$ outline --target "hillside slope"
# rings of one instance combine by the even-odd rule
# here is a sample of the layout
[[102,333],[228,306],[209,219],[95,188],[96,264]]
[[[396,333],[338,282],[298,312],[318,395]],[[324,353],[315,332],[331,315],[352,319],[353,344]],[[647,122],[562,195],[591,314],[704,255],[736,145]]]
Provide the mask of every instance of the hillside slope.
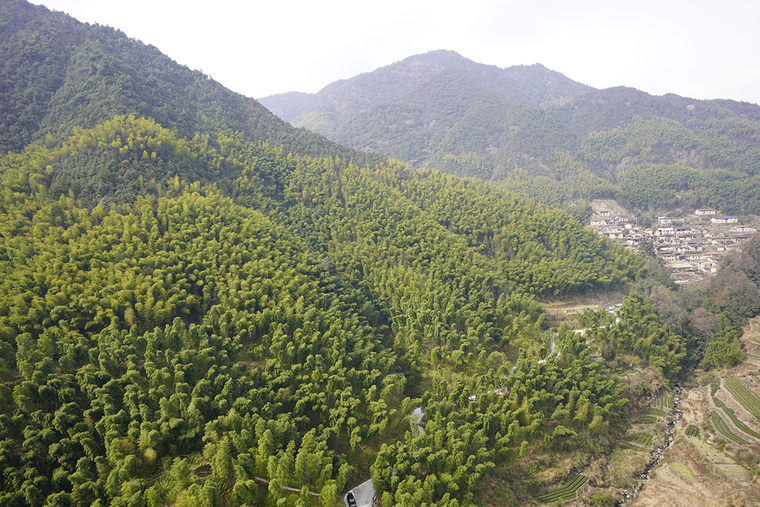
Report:
[[0,78],[0,153],[19,150],[32,141],[43,139],[50,133],[57,142],[72,134],[72,127],[90,128],[119,114],[153,118],[164,127],[174,129],[183,137],[192,137],[196,132],[213,133],[220,129],[242,132],[246,140],[257,142],[266,141],[292,151],[315,155],[334,154],[361,162],[377,162],[382,157],[357,153],[302,129],[293,129],[256,101],[229,90],[200,72],[181,66],[155,49],[110,28],[80,23],[63,14],[19,0],[7,0],[0,10]]
[[[260,106],[111,29],[88,26],[21,1],[0,4],[2,52],[6,58],[0,82],[7,154],[0,158],[0,470],[0,505],[341,505],[339,493],[372,475],[384,502],[396,505],[471,505],[486,474],[552,442],[565,454],[592,445],[600,453],[609,442],[608,430],[625,422],[626,386],[592,356],[578,335],[564,328],[550,347],[538,298],[623,287],[642,273],[643,260],[585,229],[568,215],[488,185],[359,153],[278,120]],[[425,433],[408,422],[416,406],[425,411]],[[676,360],[653,352],[651,360],[668,365]]]
[[[534,297],[618,286],[639,275],[642,262],[559,212],[477,183],[397,164],[364,169],[336,159],[301,157],[222,135],[208,145],[184,141],[149,120],[119,116],[91,130],[82,130],[52,150],[38,144],[0,160],[0,268],[3,296],[0,300],[0,438],[5,473],[0,483],[0,500],[6,504],[35,505],[53,497],[76,504],[133,502],[258,504],[297,497],[283,487],[310,490],[322,496],[321,505],[336,505],[336,493],[374,469],[385,475],[387,460],[422,459],[435,450],[441,475],[417,467],[397,468],[403,485],[384,477],[377,487],[396,498],[397,505],[471,500],[474,486],[492,466],[555,431],[557,406],[585,394],[573,432],[583,443],[623,415],[622,385],[585,353],[572,332],[565,331],[563,363],[539,364],[546,351],[541,332],[542,312]],[[89,167],[93,160],[114,160],[113,167],[133,167],[133,174],[112,173],[103,204],[88,203],[55,184],[59,167]],[[181,181],[173,172],[192,163],[199,167],[238,167],[240,176],[220,188]],[[415,436],[405,419],[415,404],[425,407],[430,433]],[[508,384],[515,394],[507,399],[489,394]],[[136,196],[108,205],[110,192]],[[142,148],[161,144],[162,152],[146,157]],[[560,378],[564,395],[546,397]],[[407,447],[379,451],[401,438]],[[484,400],[476,407],[467,405],[470,393]],[[424,496],[404,500],[413,490]],[[305,506],[317,501],[304,493]],[[466,444],[467,454],[451,453]]]
[[[699,101],[674,95],[656,96],[625,87],[595,90],[538,65],[501,69],[472,62],[450,51],[437,51],[418,55],[362,75],[328,85],[316,94],[287,94],[262,98],[261,102],[284,119],[361,150],[373,150],[421,167],[434,167],[444,171],[496,182],[553,205],[585,199],[613,196],[641,209],[680,206],[714,206],[729,211],[756,211],[759,203],[750,196],[760,186],[760,106],[726,100]],[[643,187],[665,187],[667,195],[651,198],[626,185],[624,174],[629,168],[638,171],[630,177],[644,180]],[[685,166],[689,174],[675,185],[661,174]],[[719,189],[719,180],[732,188],[728,193]],[[725,198],[736,191],[739,199]]]
[[[360,153],[278,120],[255,103],[169,62],[166,57],[110,29],[88,26],[19,1],[0,4],[9,63],[0,85],[12,113],[5,125],[21,145],[0,159],[0,505],[256,505],[343,506],[342,493],[371,477],[382,504],[405,507],[533,504],[569,477],[596,471],[631,426],[631,411],[692,366],[743,357],[728,312],[756,312],[757,258],[740,257],[735,264],[745,270],[698,296],[669,306],[701,314],[700,335],[677,331],[660,317],[649,300],[633,292],[621,304],[616,317],[603,310],[579,315],[584,333],[545,318],[542,301],[585,295],[618,300],[652,265],[584,227],[565,213],[489,184]],[[524,89],[519,96],[538,105],[564,93]],[[726,309],[718,334],[710,331],[712,308]],[[583,492],[609,487],[592,472]],[[158,60],[153,77],[142,72]]]

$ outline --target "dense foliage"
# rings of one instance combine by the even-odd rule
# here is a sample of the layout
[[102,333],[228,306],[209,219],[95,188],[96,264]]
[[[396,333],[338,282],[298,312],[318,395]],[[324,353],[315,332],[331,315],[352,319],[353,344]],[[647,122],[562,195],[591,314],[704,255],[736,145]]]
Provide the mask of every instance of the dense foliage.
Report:
[[635,292],[625,298],[621,308],[615,314],[614,319],[603,311],[595,313],[588,310],[582,319],[583,323],[590,326],[587,333],[604,359],[608,361],[615,359],[617,356],[632,355],[644,360],[648,366],[655,368],[665,378],[674,380],[685,364],[686,348],[683,337],[671,331],[667,325],[656,313],[651,303]]
[[[182,497],[262,498],[253,481],[256,476],[328,493],[344,486],[350,467],[328,445],[328,440],[356,442],[386,427],[405,385],[393,353],[383,350],[379,337],[352,303],[351,290],[336,290],[334,278],[258,211],[246,210],[214,191],[191,187],[109,210],[80,208],[70,197],[46,201],[38,196],[7,193],[4,208],[29,212],[28,234],[3,230],[3,298],[0,320],[4,342],[5,378],[15,386],[4,400],[3,436],[6,444],[3,504],[37,504],[50,495],[65,497],[77,504],[108,504],[131,500],[172,502]],[[159,480],[163,474],[190,467],[211,466],[211,477],[202,490],[184,489],[195,482],[190,474],[180,474],[181,482]],[[18,227],[5,215],[4,226]],[[270,487],[275,500],[282,490]]]
[[478,64],[448,51],[434,51],[326,87],[317,94],[288,94],[263,98],[263,103],[287,120],[359,149],[370,149],[421,167],[434,167],[445,172],[495,182],[552,206],[567,205],[578,200],[617,197],[629,205],[645,210],[680,206],[693,208],[711,206],[729,213],[754,212],[760,209],[758,172],[760,168],[760,106],[724,100],[701,101],[670,95],[658,97],[623,87],[595,90],[537,65],[504,69]]
[[738,364],[745,356],[740,342],[741,328],[749,318],[754,317],[760,313],[760,236],[754,235],[743,246],[741,250],[733,253],[727,258],[723,267],[716,275],[696,284],[679,286],[677,290],[663,286],[661,282],[653,278],[640,282],[640,289],[651,301],[655,310],[671,331],[682,336],[687,350],[686,364],[693,367],[698,365],[705,368],[728,367]]
[[[690,348],[656,316],[649,301],[635,295],[625,301],[617,325],[596,313],[593,346],[570,328],[545,329],[540,299],[619,288],[641,276],[644,261],[581,226],[568,214],[483,183],[354,152],[277,121],[254,102],[232,94],[206,77],[178,67],[157,52],[106,28],[85,26],[17,0],[0,7],[0,49],[9,58],[3,70],[4,148],[13,151],[0,158],[0,504],[14,505],[340,505],[339,493],[372,476],[382,505],[473,505],[489,471],[513,468],[532,453],[602,453],[625,425],[627,389],[596,354],[635,356],[669,380],[683,367],[685,349],[715,361],[736,336],[731,322],[721,323],[719,337]],[[558,200],[614,191],[607,183],[565,154],[555,157],[563,179],[574,182]],[[744,274],[745,289],[757,279],[758,270]],[[540,102],[540,94],[527,88],[521,92]]]
[[[482,430],[484,436],[469,441],[475,460],[441,461],[442,470],[458,471],[456,492],[430,482],[429,502],[470,501],[472,488],[487,469],[531,439],[602,427],[621,405],[620,388],[585,358],[571,364],[540,364],[540,310],[530,294],[557,294],[622,283],[636,276],[642,265],[632,255],[585,230],[568,216],[476,183],[430,171],[419,173],[398,164],[364,169],[338,159],[314,159],[252,144],[235,135],[180,137],[149,120],[120,116],[50,147],[38,143],[0,160],[3,184],[0,226],[2,374],[3,502],[22,505],[54,501],[80,503],[230,502],[234,504],[287,501],[330,503],[363,466],[360,457],[405,428],[412,401],[403,398],[422,395],[430,430],[409,444],[424,450],[439,424],[451,449]],[[558,431],[553,418],[558,406],[583,403],[584,416],[568,412],[568,428]],[[221,187],[184,183],[176,174],[218,181]],[[433,480],[434,472],[410,471],[408,481]],[[483,400],[470,410],[466,392],[479,392]],[[487,392],[507,387],[513,394],[502,398]],[[437,386],[432,393],[420,389],[429,382]],[[396,459],[383,450],[377,459]],[[517,357],[520,346],[530,353]]]
[[373,467],[373,482],[381,495],[382,505],[469,505],[479,478],[497,464],[516,461],[534,444],[540,442],[548,449],[582,448],[589,452],[599,452],[610,435],[610,423],[621,420],[621,410],[629,401],[620,395],[625,388],[607,373],[602,365],[593,360],[581,336],[564,326],[555,337],[558,353],[550,352],[548,358],[538,361],[527,359],[522,351],[511,369],[505,364],[497,371],[478,376],[473,387],[461,378],[449,383],[436,379],[425,403],[427,424],[418,436],[408,434],[405,440],[382,448]]
[[108,120],[117,114],[151,117],[165,127],[175,130],[182,137],[190,139],[197,133],[214,134],[221,128],[241,132],[246,139],[257,142],[265,141],[304,153],[322,156],[332,154],[363,162],[379,161],[381,157],[356,152],[333,143],[323,137],[301,129],[293,129],[254,100],[232,92],[206,75],[179,65],[152,46],[148,46],[108,27],[82,24],[62,13],[48,11],[45,7],[32,5],[23,0],[5,0],[0,10],[0,83],[0,153],[19,151],[32,141],[44,139],[48,133],[56,143],[72,135],[74,127],[91,128]]

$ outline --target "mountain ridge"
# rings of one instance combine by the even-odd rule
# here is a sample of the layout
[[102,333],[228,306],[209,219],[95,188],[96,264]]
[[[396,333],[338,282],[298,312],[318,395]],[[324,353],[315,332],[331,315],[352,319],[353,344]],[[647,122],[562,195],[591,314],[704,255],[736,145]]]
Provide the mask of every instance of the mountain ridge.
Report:
[[[323,134],[335,141],[363,151],[375,151],[420,167],[429,167],[459,175],[472,176],[516,190],[549,205],[568,205],[579,199],[618,198],[645,211],[662,207],[690,207],[711,206],[735,213],[760,209],[748,191],[735,201],[727,200],[718,183],[727,179],[742,194],[743,186],[760,192],[760,106],[729,100],[696,100],[672,94],[657,96],[626,86],[598,89],[576,82],[541,65],[500,68],[476,63],[450,51],[436,51],[414,56],[365,74],[329,85],[316,94],[283,95],[261,98],[262,103],[291,123]],[[671,188],[668,200],[652,200],[632,193],[618,182],[628,167],[648,173],[649,185],[668,185],[649,169],[686,163],[692,173],[682,188]]]
[[[339,507],[348,488],[370,477],[382,505],[417,506],[533,505],[569,475],[594,476],[581,493],[593,503],[616,503],[615,454],[637,422],[630,417],[689,367],[732,364],[744,357],[732,322],[760,309],[757,287],[760,257],[745,256],[734,263],[746,270],[679,306],[677,333],[642,295],[630,293],[614,316],[601,308],[562,322],[549,318],[540,301],[583,295],[612,303],[656,266],[580,224],[568,214],[502,188],[346,148],[284,122],[247,99],[112,29],[88,26],[17,1],[0,3],[0,33],[19,15],[35,20],[27,35],[0,45],[8,59],[0,75],[4,127],[21,147],[0,159],[0,505],[143,505]],[[485,132],[501,107],[497,94],[483,94],[483,82],[441,72],[438,96],[452,98],[460,88],[480,100],[475,112],[456,103],[428,112],[424,86],[413,87],[418,106],[440,125],[457,117],[459,130],[436,128],[429,135],[437,141],[463,136],[471,116]],[[524,117],[559,122],[539,106],[509,109],[514,122]],[[487,162],[466,152],[460,160],[487,170]],[[57,40],[71,49],[66,57],[54,46]],[[698,328],[686,317],[701,310]],[[577,169],[566,159],[563,176]],[[721,326],[710,327],[723,309]]]
[[[291,92],[263,97],[259,101],[287,121],[296,121],[304,112],[303,105],[294,109],[288,109],[288,102],[281,98],[296,98],[302,102],[310,101],[319,106],[335,103],[341,95],[347,94],[361,97],[360,105],[353,107],[342,113],[354,111],[368,105],[372,105],[397,98],[401,95],[409,92],[428,81],[431,77],[445,71],[476,73],[478,82],[499,89],[506,90],[511,82],[517,81],[523,74],[546,74],[549,84],[560,87],[560,95],[556,96],[541,97],[545,100],[560,100],[572,90],[574,95],[591,87],[572,81],[540,64],[515,66],[504,69],[490,65],[480,64],[449,50],[435,50],[427,53],[411,56],[402,60],[353,77],[336,81],[327,85],[315,93]],[[529,97],[526,89],[519,92]],[[532,100],[537,100],[534,92]],[[508,73],[502,74],[505,69]]]
[[196,132],[214,132],[220,126],[243,133],[248,140],[282,145],[286,149],[316,155],[338,153],[349,159],[378,162],[382,157],[358,153],[338,145],[317,134],[301,129],[295,129],[275,116],[256,100],[231,91],[199,71],[182,66],[155,48],[112,28],[82,23],[64,14],[20,0],[9,0],[0,13],[0,59],[6,63],[0,68],[0,81],[13,84],[0,90],[0,152],[17,151],[30,142],[53,135],[58,141],[71,135],[73,127],[90,128],[110,119],[116,114],[150,117],[167,128],[175,129],[183,136],[192,136]]

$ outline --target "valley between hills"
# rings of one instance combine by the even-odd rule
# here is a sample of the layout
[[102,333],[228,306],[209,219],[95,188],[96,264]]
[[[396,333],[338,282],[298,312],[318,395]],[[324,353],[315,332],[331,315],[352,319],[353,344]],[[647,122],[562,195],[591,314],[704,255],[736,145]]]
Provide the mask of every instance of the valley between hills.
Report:
[[[742,340],[747,352],[747,359],[737,367],[699,375],[685,386],[684,396],[679,406],[684,415],[676,427],[676,437],[664,458],[630,504],[635,506],[676,505],[690,506],[735,505],[755,505],[760,503],[758,478],[751,473],[751,464],[760,441],[757,431],[757,417],[750,412],[746,403],[727,387],[727,383],[740,379],[757,395],[760,370],[760,336],[758,332],[759,320],[755,318],[746,326]],[[715,425],[715,418],[725,419],[725,424]],[[734,423],[730,413],[734,414],[741,423]],[[754,428],[749,434],[745,432],[747,428]],[[713,395],[720,401],[716,404]]]
[[[739,224],[753,229],[760,204],[760,106],[725,100],[702,101],[623,88],[596,90],[539,65],[504,69],[476,64],[451,51],[433,51],[329,86],[319,93],[249,99],[117,30],[85,23],[22,0],[0,3],[0,409],[0,504],[11,506],[351,506],[352,502],[383,507],[541,505],[757,505],[760,475],[760,320],[760,238],[749,229],[727,233]],[[679,274],[670,262],[686,262],[693,253],[707,268]],[[738,218],[735,225],[714,224],[695,209]],[[646,223],[653,242],[634,242]],[[369,499],[355,487],[369,480],[373,488]],[[603,217],[607,231],[585,226]]]

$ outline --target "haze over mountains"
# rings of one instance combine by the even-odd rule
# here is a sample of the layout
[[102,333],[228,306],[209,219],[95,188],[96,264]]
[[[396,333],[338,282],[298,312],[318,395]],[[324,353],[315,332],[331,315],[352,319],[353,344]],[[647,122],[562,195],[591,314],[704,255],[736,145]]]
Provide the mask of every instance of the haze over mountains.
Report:
[[513,67],[506,69],[479,64],[465,58],[452,51],[441,50],[414,56],[375,71],[330,84],[315,94],[294,92],[266,97],[259,100],[279,116],[288,121],[302,123],[304,116],[317,112],[334,115],[334,124],[341,125],[361,111],[411,95],[419,100],[417,94],[447,86],[448,81],[458,78],[467,82],[470,88],[460,89],[461,106],[467,108],[469,100],[481,98],[467,94],[474,92],[510,103],[540,106],[567,103],[577,96],[589,91],[590,87],[575,82],[540,65]]
[[[241,96],[118,31],[85,24],[20,0],[0,2],[0,112],[0,353],[0,505],[344,506],[343,493],[370,477],[383,504],[404,507],[534,504],[569,478],[609,506],[620,497],[609,456],[632,451],[623,445],[638,410],[687,371],[737,364],[743,357],[737,325],[760,310],[760,257],[757,242],[697,297],[678,299],[659,285],[658,266],[584,227],[567,213],[490,184],[426,169],[344,146],[277,118],[256,101]],[[481,69],[477,82],[458,71],[439,73],[444,102],[430,102],[432,126],[472,114],[460,108],[461,91],[470,90],[484,114],[504,109],[503,94],[524,104],[525,119],[566,109],[596,92],[536,65],[503,77],[498,69]],[[603,310],[560,321],[548,319],[544,303],[579,297],[620,301],[633,283],[670,304],[664,318],[644,295],[631,292],[614,317]],[[427,105],[428,93],[389,76],[391,86]],[[569,155],[560,176],[572,175],[578,189],[585,175]],[[471,64],[451,53],[436,54],[467,70]],[[548,143],[550,133],[526,121],[518,130],[538,131]],[[404,72],[423,82],[429,65]],[[488,122],[479,119],[484,131],[472,131],[473,142],[488,135]],[[457,157],[478,162],[477,152],[467,150]],[[525,75],[545,85],[519,86]],[[501,91],[482,98],[485,84]],[[602,191],[618,191],[596,176]],[[373,99],[360,86],[354,95]],[[586,334],[572,330],[582,319]],[[409,114],[401,124],[417,125]]]
[[[743,186],[757,190],[756,174],[760,168],[760,106],[727,100],[700,101],[675,95],[655,96],[626,87],[597,90],[538,65],[501,68],[475,63],[451,51],[438,51],[415,56],[371,72],[329,85],[316,94],[290,93],[263,98],[259,101],[283,119],[360,150],[379,152],[419,167],[429,167],[500,183],[551,204],[613,195],[642,208],[711,205],[736,211],[758,209],[752,195],[742,195],[735,204],[723,200],[714,180],[717,170],[721,181],[739,190]],[[656,183],[664,195],[640,196],[619,176],[629,167],[635,170],[629,177]],[[678,187],[662,179],[660,165],[679,165],[677,171],[688,173]]]

